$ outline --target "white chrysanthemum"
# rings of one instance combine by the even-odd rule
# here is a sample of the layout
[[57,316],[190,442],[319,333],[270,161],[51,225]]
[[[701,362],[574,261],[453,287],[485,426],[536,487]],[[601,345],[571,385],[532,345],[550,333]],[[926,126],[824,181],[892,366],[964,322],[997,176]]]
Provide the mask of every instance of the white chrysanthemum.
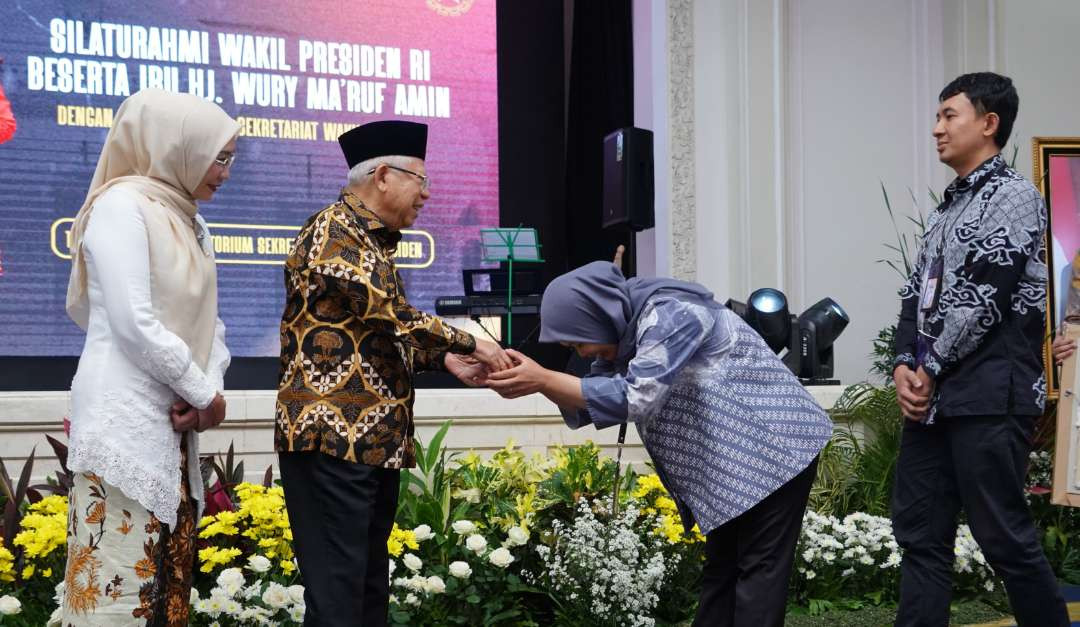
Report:
[[235,600],[231,600],[226,601],[224,605],[224,613],[230,616],[234,617],[238,617],[242,612],[243,608],[241,604]]
[[262,593],[262,586],[260,582],[256,582],[247,587],[243,590],[241,595],[243,599],[250,600],[260,597]]
[[287,589],[282,585],[275,582],[271,582],[263,593],[261,599],[270,607],[276,609],[281,609],[286,607],[291,604],[291,598]]

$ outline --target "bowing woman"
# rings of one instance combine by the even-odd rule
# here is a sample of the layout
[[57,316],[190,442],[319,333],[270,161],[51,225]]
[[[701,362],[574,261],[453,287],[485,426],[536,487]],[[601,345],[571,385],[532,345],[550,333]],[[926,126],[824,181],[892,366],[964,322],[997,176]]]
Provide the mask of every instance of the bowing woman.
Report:
[[508,399],[539,392],[558,405],[568,426],[576,428],[592,423],[597,429],[632,421],[662,481],[674,499],[687,531],[697,525],[706,538],[706,557],[695,625],[752,625],[762,627],[783,624],[789,578],[802,519],[815,473],[818,454],[832,434],[832,421],[761,338],[733,312],[717,303],[710,292],[700,285],[669,279],[625,279],[614,263],[594,262],[554,279],[542,299],[540,341],[560,343],[595,361],[585,379],[546,369],[519,352],[509,351],[517,366],[488,374],[487,385]]

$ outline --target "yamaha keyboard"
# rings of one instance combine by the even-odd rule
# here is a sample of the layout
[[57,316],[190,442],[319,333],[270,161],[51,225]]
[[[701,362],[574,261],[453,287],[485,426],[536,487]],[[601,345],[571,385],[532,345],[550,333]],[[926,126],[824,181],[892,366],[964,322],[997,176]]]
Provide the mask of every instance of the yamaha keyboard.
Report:
[[[484,316],[507,315],[508,311],[507,304],[507,297],[503,295],[484,294],[467,296],[450,296],[438,297],[435,302],[435,311],[438,316]],[[529,294],[527,295],[516,295],[511,298],[512,315],[540,313],[541,294]]]

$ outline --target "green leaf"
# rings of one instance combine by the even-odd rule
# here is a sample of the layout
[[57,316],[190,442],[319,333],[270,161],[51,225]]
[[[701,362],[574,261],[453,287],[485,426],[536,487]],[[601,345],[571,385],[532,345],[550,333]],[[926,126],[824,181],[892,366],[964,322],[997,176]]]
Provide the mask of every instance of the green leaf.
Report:
[[442,425],[431,440],[427,452],[426,465],[428,469],[434,468],[441,452],[442,447],[442,443],[451,425],[451,420],[443,421]]
[[480,603],[481,599],[480,597],[474,594],[473,594],[466,597],[466,601],[471,604],[476,604]]

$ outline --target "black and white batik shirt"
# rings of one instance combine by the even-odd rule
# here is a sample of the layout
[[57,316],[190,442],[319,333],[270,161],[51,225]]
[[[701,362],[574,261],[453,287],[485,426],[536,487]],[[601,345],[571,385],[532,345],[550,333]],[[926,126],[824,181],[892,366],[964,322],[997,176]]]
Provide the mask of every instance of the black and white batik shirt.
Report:
[[[945,191],[943,203],[929,215],[926,234],[917,255],[913,272],[899,293],[902,303],[896,338],[896,365],[923,366],[936,383],[930,416],[1041,414],[1045,405],[1046,382],[1042,359],[1045,329],[1047,277],[1045,235],[1047,216],[1044,200],[1036,188],[996,155],[964,178],[954,180]],[[941,291],[934,309],[925,313],[922,330],[930,348],[921,364],[916,364],[916,338],[919,332],[918,311],[926,273],[940,252],[943,258]]]

